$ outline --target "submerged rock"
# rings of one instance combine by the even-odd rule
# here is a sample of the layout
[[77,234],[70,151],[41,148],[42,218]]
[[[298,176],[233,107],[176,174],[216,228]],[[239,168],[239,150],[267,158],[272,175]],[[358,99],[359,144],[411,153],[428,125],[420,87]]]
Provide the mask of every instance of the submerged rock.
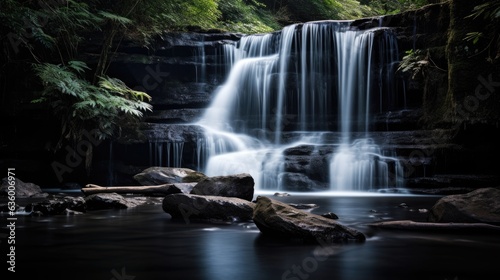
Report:
[[249,201],[240,198],[232,197],[226,197],[203,195],[181,194],[172,194],[166,196],[163,200],[162,208],[167,213],[171,215],[173,219],[184,219],[188,224],[190,220],[209,220],[229,222],[238,221],[247,221],[252,219],[253,211],[255,204]]
[[500,225],[500,190],[496,188],[483,188],[464,194],[450,195],[443,197],[437,201],[435,205],[430,209],[428,219],[429,222],[441,222],[464,223],[486,223]]
[[360,241],[364,241],[366,238],[364,234],[356,230],[343,225],[333,219],[299,210],[285,203],[268,198],[269,197],[258,196],[253,216],[253,220],[261,232],[266,235],[296,239],[297,238],[306,242],[321,243],[330,243],[343,242],[351,240]]

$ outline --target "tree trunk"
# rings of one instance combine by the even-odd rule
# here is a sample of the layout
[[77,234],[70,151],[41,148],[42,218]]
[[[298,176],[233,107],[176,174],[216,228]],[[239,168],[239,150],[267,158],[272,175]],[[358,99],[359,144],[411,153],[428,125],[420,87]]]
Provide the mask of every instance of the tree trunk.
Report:
[[108,63],[108,59],[109,53],[112,47],[115,35],[117,34],[117,30],[118,26],[113,22],[111,22],[104,35],[104,40],[99,58],[95,71],[93,81],[94,86],[99,82],[99,78],[105,74],[107,65]]
[[170,194],[188,192],[197,183],[176,183],[174,184],[167,184],[151,186],[121,186],[105,187],[93,184],[88,184],[81,190],[85,195],[89,195],[99,193],[108,193],[131,194],[138,194],[154,196],[165,196]]

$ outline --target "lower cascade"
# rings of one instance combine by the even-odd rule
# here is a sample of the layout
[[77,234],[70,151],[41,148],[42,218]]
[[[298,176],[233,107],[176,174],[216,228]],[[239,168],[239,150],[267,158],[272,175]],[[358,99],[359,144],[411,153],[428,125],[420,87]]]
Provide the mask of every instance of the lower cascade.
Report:
[[319,21],[287,26],[281,32],[245,36],[236,44],[223,46],[227,62],[231,67],[225,83],[216,90],[213,101],[201,119],[194,124],[202,127],[206,133],[198,139],[197,154],[200,167],[208,176],[218,176],[239,173],[249,173],[254,177],[257,189],[281,190],[365,191],[404,186],[403,169],[394,151],[380,146],[372,135],[371,127],[374,114],[404,108],[404,97],[398,94],[395,73],[398,57],[396,37],[391,29],[379,27],[361,30],[351,26],[351,21]]

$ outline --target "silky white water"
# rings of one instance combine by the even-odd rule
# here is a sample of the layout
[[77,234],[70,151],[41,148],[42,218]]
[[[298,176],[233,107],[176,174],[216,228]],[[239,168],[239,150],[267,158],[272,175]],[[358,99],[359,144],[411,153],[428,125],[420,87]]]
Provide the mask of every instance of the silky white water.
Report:
[[[395,156],[390,156],[370,136],[370,127],[373,110],[382,110],[395,94],[392,89],[391,68],[397,61],[395,41],[388,29],[380,28],[360,31],[350,27],[349,21],[320,21],[287,26],[279,33],[244,36],[238,44],[225,46],[227,63],[231,68],[226,81],[214,94],[213,101],[200,121],[195,124],[204,127],[205,135],[198,140],[197,152],[199,163],[204,162],[203,170],[209,177],[249,172],[254,178],[257,189],[281,190],[287,187],[283,182],[283,176],[299,178],[306,184],[314,181],[290,172],[290,165],[284,153],[288,149],[299,146],[316,147],[328,145],[332,152],[326,156],[328,161],[326,169],[329,179],[327,191],[362,191],[400,186],[403,182],[401,165]],[[335,137],[317,137],[324,134],[331,134]],[[379,52],[374,54],[375,44]]]

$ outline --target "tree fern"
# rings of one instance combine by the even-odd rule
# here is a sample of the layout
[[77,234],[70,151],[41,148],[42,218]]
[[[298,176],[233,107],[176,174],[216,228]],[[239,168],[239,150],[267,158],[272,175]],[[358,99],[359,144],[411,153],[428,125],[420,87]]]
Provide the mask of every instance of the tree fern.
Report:
[[109,20],[124,26],[129,24],[132,23],[132,19],[131,21],[129,18],[115,14],[104,11],[99,11],[98,14],[105,20]]
[[106,77],[102,78],[98,86],[93,85],[82,77],[89,68],[83,61],[69,61],[66,66],[47,63],[35,64],[33,68],[43,86],[40,96],[33,99],[32,103],[46,103],[51,105],[55,113],[59,114],[63,122],[61,134],[61,140],[66,139],[75,143],[80,140],[86,131],[94,130],[98,139],[104,139],[117,137],[126,123],[130,121],[137,120],[143,116],[143,111],[152,111],[152,106],[142,100],[151,100],[150,96],[143,92],[133,90],[128,87],[119,79]]

